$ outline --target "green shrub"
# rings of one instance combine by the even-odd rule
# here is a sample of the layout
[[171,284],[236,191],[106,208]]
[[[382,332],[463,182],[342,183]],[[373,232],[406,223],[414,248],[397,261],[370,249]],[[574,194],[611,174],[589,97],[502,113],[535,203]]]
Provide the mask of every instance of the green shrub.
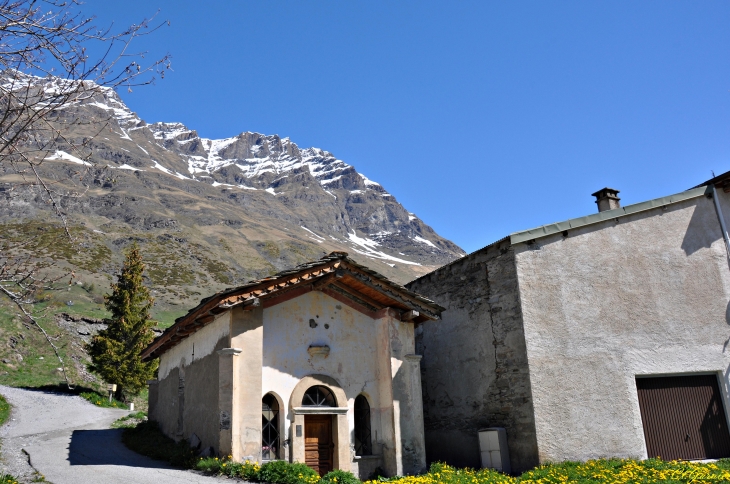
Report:
[[319,475],[313,469],[302,463],[290,463],[283,461],[272,461],[262,465],[258,477],[260,481],[275,484],[316,484],[319,480]]
[[125,429],[122,435],[122,440],[125,445],[132,450],[140,454],[156,459],[166,461],[175,466],[185,468],[192,468],[196,466],[196,461],[195,450],[190,447],[186,439],[176,442],[172,439],[164,435],[160,430],[156,422],[150,421],[145,421],[132,428]]
[[341,470],[333,470],[323,476],[319,482],[321,484],[361,484],[361,481],[350,472],[345,471]]
[[248,461],[248,460],[242,463],[234,462],[227,462],[223,464],[221,473],[230,477],[239,478],[248,481],[258,481],[261,467],[258,463]]
[[221,465],[224,461],[220,460],[216,457],[208,457],[204,458],[200,458],[195,464],[195,469],[201,471],[209,473],[219,473],[221,469]]

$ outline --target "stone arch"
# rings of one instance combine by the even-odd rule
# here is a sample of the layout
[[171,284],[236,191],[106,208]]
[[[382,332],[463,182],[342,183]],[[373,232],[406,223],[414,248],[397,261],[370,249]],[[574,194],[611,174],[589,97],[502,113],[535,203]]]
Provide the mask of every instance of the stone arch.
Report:
[[295,387],[292,392],[289,402],[289,407],[291,411],[295,407],[300,407],[305,393],[310,387],[318,385],[324,386],[332,391],[337,402],[337,408],[348,408],[348,402],[346,394],[340,385],[335,379],[328,376],[315,374],[303,377]]

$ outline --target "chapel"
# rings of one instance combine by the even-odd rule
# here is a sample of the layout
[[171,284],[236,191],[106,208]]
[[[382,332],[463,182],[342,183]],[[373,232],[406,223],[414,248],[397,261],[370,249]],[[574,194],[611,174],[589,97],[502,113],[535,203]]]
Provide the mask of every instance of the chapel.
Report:
[[177,440],[185,439],[212,455],[230,456],[235,460],[304,462],[322,475],[334,469],[350,471],[364,479],[378,472],[387,475],[415,474],[425,470],[426,464],[421,387],[420,357],[415,352],[415,327],[426,321],[438,321],[442,307],[350,259],[345,252],[334,252],[321,259],[208,297],[178,320],[142,352],[145,360],[159,358],[158,379],[149,382],[149,418],[158,423],[163,433]]

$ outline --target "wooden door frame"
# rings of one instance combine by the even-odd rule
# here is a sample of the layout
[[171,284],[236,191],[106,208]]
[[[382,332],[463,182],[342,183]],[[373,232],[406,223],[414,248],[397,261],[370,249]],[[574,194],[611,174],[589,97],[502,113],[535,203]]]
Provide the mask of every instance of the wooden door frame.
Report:
[[[304,422],[304,432],[303,436],[305,440],[305,458],[306,456],[306,440],[308,436],[307,429],[309,424],[311,424],[317,421],[322,422],[326,422],[329,431],[328,456],[327,462],[330,470],[335,470],[335,459],[336,437],[335,433],[336,423],[334,420],[333,415],[321,414],[311,414],[309,415],[305,415]],[[323,461],[318,459],[318,463]]]
[[[313,407],[292,407],[293,419],[290,426],[291,462],[305,462],[305,415],[329,415],[332,419],[332,433],[334,446],[333,455],[333,469],[351,471],[352,462],[350,451],[350,436],[347,407],[327,407],[323,408]],[[297,435],[300,428],[301,435]]]

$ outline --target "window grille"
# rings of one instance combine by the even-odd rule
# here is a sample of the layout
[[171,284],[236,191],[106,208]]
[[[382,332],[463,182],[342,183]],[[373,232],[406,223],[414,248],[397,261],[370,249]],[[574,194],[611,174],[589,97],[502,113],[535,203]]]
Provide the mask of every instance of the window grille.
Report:
[[302,406],[334,407],[337,406],[336,400],[333,394],[327,387],[321,386],[313,386],[306,391],[303,398]]
[[279,448],[279,407],[278,402],[272,394],[266,394],[262,400],[262,460],[274,460],[279,458],[278,452]]
[[371,435],[370,416],[370,407],[366,397],[363,395],[358,395],[355,400],[354,413],[354,419],[355,449],[356,455],[361,456],[372,455]]

